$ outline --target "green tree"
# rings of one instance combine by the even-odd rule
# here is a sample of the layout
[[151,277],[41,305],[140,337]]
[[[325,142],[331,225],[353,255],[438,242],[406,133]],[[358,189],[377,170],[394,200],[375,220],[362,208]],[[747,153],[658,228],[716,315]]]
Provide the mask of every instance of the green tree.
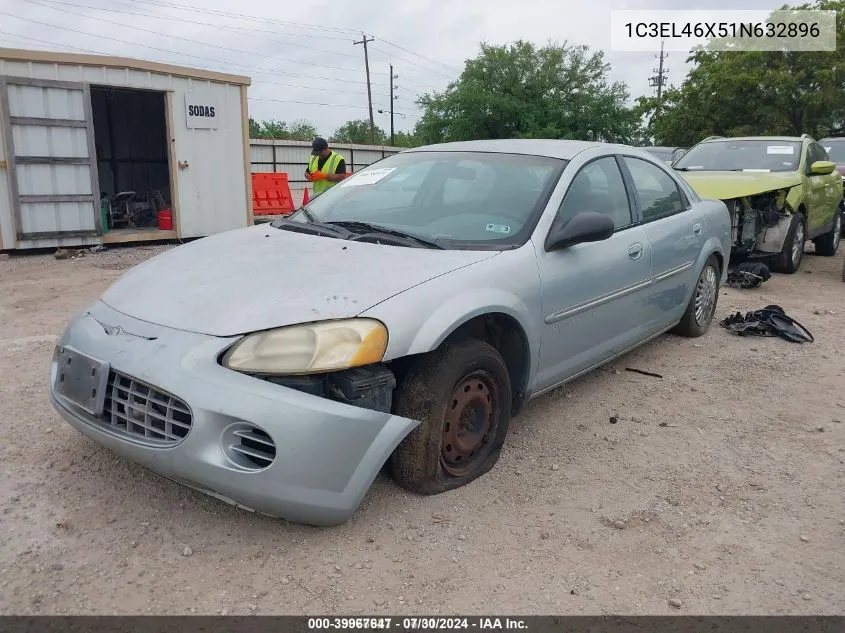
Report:
[[319,134],[313,124],[304,120],[300,120],[289,123],[284,121],[271,120],[263,121],[256,121],[250,117],[249,122],[250,138],[263,139],[294,140],[310,141]]
[[805,132],[816,137],[845,132],[845,0],[820,0],[814,3],[783,8],[834,10],[837,14],[837,51],[830,52],[782,50],[776,51],[721,51],[712,43],[693,52],[689,59],[695,64],[680,88],[666,91],[660,108],[654,98],[641,98],[637,103],[638,112],[651,119],[651,129],[658,144],[689,146],[710,135],[799,135]]
[[[394,139],[392,144],[397,147],[410,148],[416,147],[422,145],[422,142],[411,132],[404,132],[400,131],[394,133]],[[391,139],[387,139],[388,144]]]
[[449,84],[443,92],[423,95],[418,101],[424,113],[415,129],[415,135],[421,142],[430,143],[476,139],[513,138],[556,138],[627,142],[638,133],[639,119],[626,104],[629,94],[624,83],[609,81],[609,69],[602,52],[592,52],[588,46],[550,45],[539,48],[530,42],[520,41],[506,46],[494,46],[482,43],[479,56],[467,62],[459,79]]
[[291,140],[312,141],[315,137],[319,136],[318,132],[315,126],[306,120],[298,120],[289,124],[289,137]]
[[[350,120],[345,123],[336,130],[329,140],[335,143],[366,144],[372,144],[372,139],[369,120],[359,119],[361,120]],[[375,144],[380,145],[386,144],[389,139],[384,131],[376,125],[375,130]]]

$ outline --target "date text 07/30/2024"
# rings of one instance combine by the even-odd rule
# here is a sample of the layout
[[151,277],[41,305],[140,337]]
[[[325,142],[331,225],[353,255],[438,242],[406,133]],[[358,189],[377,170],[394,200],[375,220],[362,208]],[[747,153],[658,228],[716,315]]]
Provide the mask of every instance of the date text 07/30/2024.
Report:
[[458,617],[404,617],[400,618],[382,617],[357,617],[345,618],[341,617],[323,618],[308,618],[307,625],[308,630],[380,630],[421,631],[448,630],[527,630],[527,625],[523,619],[491,617],[478,617],[474,618]]

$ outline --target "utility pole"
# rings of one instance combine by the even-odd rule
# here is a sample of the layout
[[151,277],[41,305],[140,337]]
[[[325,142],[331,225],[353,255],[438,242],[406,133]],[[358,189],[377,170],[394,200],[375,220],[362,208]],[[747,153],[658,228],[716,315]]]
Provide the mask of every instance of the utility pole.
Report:
[[669,69],[664,67],[664,60],[669,56],[664,53],[664,41],[661,41],[661,45],[660,54],[657,56],[659,60],[658,67],[653,69],[655,75],[649,78],[649,86],[657,88],[657,100],[658,104],[657,109],[659,110],[662,104],[662,98],[663,88],[666,82],[666,77]]
[[394,75],[392,63],[390,66],[390,140],[391,146],[395,146],[394,119],[394,102],[398,97],[394,95],[394,79],[398,79],[398,75]]
[[368,52],[367,43],[374,41],[374,38],[367,38],[366,34],[362,32],[362,41],[353,41],[353,45],[362,44],[364,49],[368,99],[371,142],[375,145],[375,130],[373,112],[371,88],[370,75],[368,57]]

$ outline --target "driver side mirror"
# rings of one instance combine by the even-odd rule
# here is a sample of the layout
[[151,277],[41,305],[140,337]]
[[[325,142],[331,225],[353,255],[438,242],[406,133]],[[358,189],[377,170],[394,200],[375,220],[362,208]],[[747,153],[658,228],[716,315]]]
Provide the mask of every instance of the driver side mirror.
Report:
[[581,243],[602,241],[608,239],[613,235],[615,228],[613,219],[607,214],[592,212],[580,212],[563,224],[553,228],[548,237],[545,246],[547,251],[560,250]]
[[831,174],[835,170],[836,166],[834,162],[828,161],[815,161],[810,168],[810,173],[813,175],[827,175]]

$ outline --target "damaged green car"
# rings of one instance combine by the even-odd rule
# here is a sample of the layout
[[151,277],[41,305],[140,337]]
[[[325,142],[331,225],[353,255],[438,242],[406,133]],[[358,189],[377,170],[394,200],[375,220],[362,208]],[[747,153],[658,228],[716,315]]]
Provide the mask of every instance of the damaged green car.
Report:
[[843,197],[842,177],[822,146],[808,135],[798,137],[709,137],[692,148],[674,164],[674,168],[702,197],[720,199],[727,205],[732,219],[732,256],[738,258],[766,258],[775,272],[794,273],[800,268],[806,240],[813,240],[817,255],[834,256],[839,246],[841,230],[840,203]]

